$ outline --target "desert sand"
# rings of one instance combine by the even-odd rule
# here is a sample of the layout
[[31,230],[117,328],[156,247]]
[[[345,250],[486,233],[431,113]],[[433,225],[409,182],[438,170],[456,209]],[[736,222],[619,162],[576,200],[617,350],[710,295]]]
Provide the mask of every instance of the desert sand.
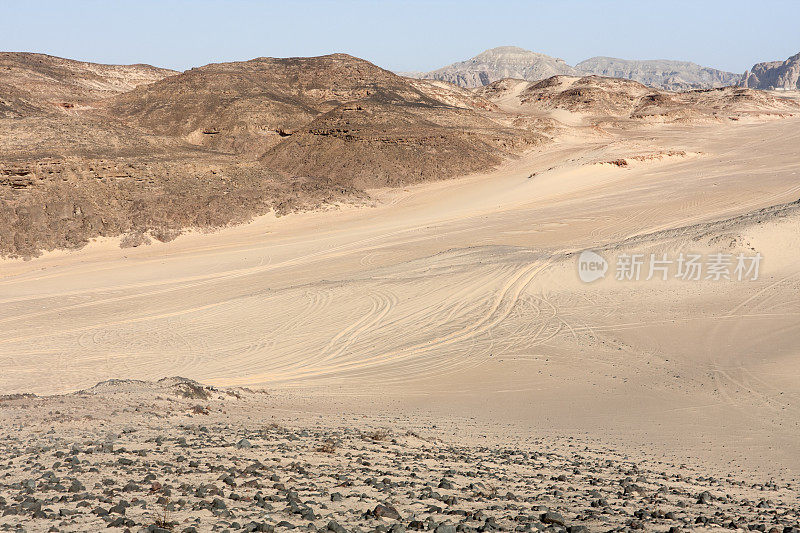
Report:
[[[329,211],[261,217],[253,223],[133,249],[119,249],[113,240],[99,241],[80,251],[50,253],[31,261],[5,260],[0,267],[0,391],[47,395],[71,392],[110,378],[151,379],[180,375],[209,385],[260,388],[287,395],[286,405],[318,413],[358,413],[470,418],[488,423],[506,422],[535,434],[590,438],[680,461],[689,458],[715,468],[791,478],[800,466],[797,339],[800,317],[797,253],[800,237],[797,201],[800,196],[800,117],[723,123],[651,126],[613,137],[564,136],[492,171],[447,181],[370,191],[375,207],[344,206]],[[586,248],[606,253],[760,252],[764,257],[760,278],[754,281],[605,281],[584,285],[576,273],[576,254]]]

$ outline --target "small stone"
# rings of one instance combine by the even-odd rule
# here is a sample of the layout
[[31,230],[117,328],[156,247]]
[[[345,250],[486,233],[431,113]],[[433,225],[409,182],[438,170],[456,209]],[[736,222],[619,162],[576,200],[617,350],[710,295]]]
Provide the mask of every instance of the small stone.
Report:
[[540,519],[542,523],[548,524],[552,524],[559,525],[563,527],[565,526],[565,521],[562,515],[556,512],[550,511],[541,514]]
[[332,532],[335,533],[347,533],[347,530],[336,522],[335,520],[331,520],[327,525],[327,529]]
[[384,505],[380,504],[375,507],[372,513],[375,517],[380,518],[386,518],[394,520],[400,520],[401,516],[399,512],[391,505]]
[[703,504],[708,505],[712,503],[714,498],[713,497],[708,491],[703,491],[698,497],[697,503],[699,504]]

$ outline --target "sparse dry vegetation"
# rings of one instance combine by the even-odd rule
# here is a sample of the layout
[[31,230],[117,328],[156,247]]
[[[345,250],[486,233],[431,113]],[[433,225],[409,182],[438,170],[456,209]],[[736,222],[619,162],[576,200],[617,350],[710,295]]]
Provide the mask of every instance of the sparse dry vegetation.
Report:
[[157,516],[154,521],[154,526],[158,528],[164,529],[172,532],[175,528],[176,524],[172,519],[170,509],[169,511],[170,500],[165,498],[165,502],[162,504],[162,508],[160,512]]
[[323,453],[334,453],[338,446],[336,440],[329,438],[324,440],[317,446],[316,451]]
[[200,405],[195,405],[190,408],[190,410],[193,414],[202,415],[207,415],[210,413],[210,409],[208,406]]
[[386,441],[390,437],[391,433],[385,429],[377,429],[365,433],[361,436],[366,440],[380,442]]
[[176,393],[180,396],[185,398],[194,399],[207,400],[211,398],[211,393],[206,388],[199,384],[187,381],[183,381],[175,386]]

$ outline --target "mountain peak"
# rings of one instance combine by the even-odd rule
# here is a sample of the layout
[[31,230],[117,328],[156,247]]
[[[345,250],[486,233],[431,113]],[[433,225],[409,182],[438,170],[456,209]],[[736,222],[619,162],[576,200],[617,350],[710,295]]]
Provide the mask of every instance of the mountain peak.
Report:
[[476,57],[482,57],[503,55],[514,54],[528,54],[532,55],[537,53],[520,47],[514,46],[500,46],[488,49],[475,56]]
[[514,46],[501,46],[484,51],[468,60],[455,63],[446,67],[422,75],[423,78],[445,81],[464,87],[480,87],[504,78],[516,78],[530,80],[540,80],[554,75],[565,74],[575,74],[574,69],[565,63],[562,59],[549,56]]
[[563,62],[562,58],[555,58],[542,53],[536,52],[515,46],[502,46],[486,50],[476,56],[471,60],[496,60],[500,59],[513,61],[523,59],[534,60],[553,60]]

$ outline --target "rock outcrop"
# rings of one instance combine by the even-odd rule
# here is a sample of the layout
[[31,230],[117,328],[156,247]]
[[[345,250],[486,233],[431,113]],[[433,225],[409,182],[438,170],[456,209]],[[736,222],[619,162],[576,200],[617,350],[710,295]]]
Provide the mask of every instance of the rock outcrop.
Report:
[[776,89],[781,90],[800,90],[800,52],[783,62],[779,61],[759,63],[753,66],[751,70],[745,72],[742,79],[742,86],[745,87],[766,90]]

